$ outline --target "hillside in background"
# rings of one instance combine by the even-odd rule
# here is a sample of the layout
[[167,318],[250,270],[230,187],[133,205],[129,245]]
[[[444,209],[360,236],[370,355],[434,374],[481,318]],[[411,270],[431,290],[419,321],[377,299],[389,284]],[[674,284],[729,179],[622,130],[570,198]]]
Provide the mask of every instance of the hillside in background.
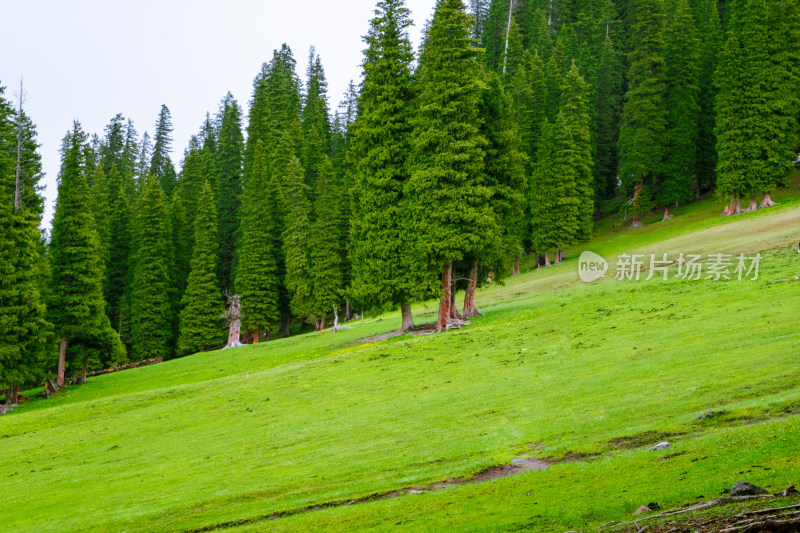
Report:
[[[794,189],[774,195],[779,206],[731,218],[719,217],[719,205],[708,200],[675,210],[676,218],[634,230],[619,227],[614,217],[601,222],[595,240],[567,252],[563,265],[529,271],[477,292],[477,305],[484,313],[463,329],[435,335],[408,335],[364,343],[364,339],[396,330],[396,315],[352,321],[338,334],[328,330],[238,349],[203,353],[152,366],[91,378],[85,386],[69,386],[48,402],[27,391],[30,401],[0,420],[3,460],[0,464],[0,512],[4,529],[19,531],[144,531],[385,530],[575,530],[631,519],[636,508],[656,501],[664,510],[716,497],[742,479],[776,492],[800,480],[800,375],[797,358],[800,282],[790,281],[800,274],[797,229],[800,225],[800,195]],[[668,280],[615,281],[613,264],[605,280],[585,285],[578,280],[578,254],[592,249],[612,262],[617,255],[639,253],[762,254],[757,281],[676,280],[674,264]],[[548,468],[502,477],[510,465],[531,457]],[[414,306],[417,323],[436,320],[435,302]],[[648,448],[667,439],[673,448],[656,452]]]

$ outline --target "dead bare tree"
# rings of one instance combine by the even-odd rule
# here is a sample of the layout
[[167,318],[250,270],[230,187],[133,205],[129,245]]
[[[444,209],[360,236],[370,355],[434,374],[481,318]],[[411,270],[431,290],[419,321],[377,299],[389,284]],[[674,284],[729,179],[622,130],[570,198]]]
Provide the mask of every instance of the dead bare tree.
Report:
[[228,341],[224,349],[240,347],[245,345],[240,342],[241,328],[241,318],[240,297],[237,295],[231,295],[226,293],[228,307],[227,308],[223,315],[229,325],[229,332]]
[[503,63],[503,75],[505,76],[506,73],[507,59],[509,43],[509,39],[511,26],[513,9],[514,4],[513,0],[511,0],[509,4],[509,12],[505,45]]

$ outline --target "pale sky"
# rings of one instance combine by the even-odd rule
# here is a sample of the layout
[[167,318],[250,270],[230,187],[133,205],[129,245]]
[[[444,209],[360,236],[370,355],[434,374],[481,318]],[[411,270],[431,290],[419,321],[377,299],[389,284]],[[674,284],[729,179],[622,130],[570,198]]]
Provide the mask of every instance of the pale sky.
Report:
[[[43,225],[49,227],[55,201],[60,141],[77,118],[86,132],[101,134],[111,118],[118,112],[131,119],[140,135],[147,130],[151,136],[161,103],[170,107],[174,129],[172,159],[177,169],[190,136],[199,130],[207,112],[216,113],[220,99],[230,90],[246,113],[254,79],[261,66],[284,41],[292,48],[301,80],[305,75],[309,49],[313,44],[322,61],[328,81],[331,111],[336,108],[351,79],[358,83],[363,43],[377,0],[351,0],[341,1],[307,0],[281,1],[269,0],[123,0],[1,0],[3,25],[0,35],[0,85],[6,86],[6,98],[14,100],[22,77],[27,98],[25,108],[37,127],[45,175],[46,210]],[[420,30],[433,11],[435,0],[406,0],[415,23],[410,32],[413,48],[417,50]]]

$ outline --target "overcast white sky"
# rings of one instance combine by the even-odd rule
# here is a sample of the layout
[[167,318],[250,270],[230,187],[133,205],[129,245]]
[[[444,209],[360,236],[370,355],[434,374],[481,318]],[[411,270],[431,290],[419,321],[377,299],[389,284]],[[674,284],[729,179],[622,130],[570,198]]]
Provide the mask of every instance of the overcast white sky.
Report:
[[[44,226],[50,225],[56,193],[60,140],[78,118],[87,132],[102,134],[105,126],[117,112],[132,120],[140,135],[147,130],[151,135],[161,103],[170,107],[174,129],[173,162],[178,165],[190,136],[198,131],[208,111],[215,113],[223,96],[230,90],[247,113],[253,80],[263,62],[270,60],[273,50],[285,42],[293,49],[301,78],[305,75],[309,46],[315,46],[327,74],[331,109],[337,107],[350,79],[359,80],[363,40],[377,0],[296,0],[290,1],[262,0],[135,0],[37,0],[0,1],[3,13],[0,35],[0,84],[6,87],[6,98],[14,98],[22,76],[27,96],[26,110],[37,126],[46,177],[46,209]],[[406,0],[416,26],[411,29],[412,43],[416,51],[421,27],[432,14],[435,0]]]

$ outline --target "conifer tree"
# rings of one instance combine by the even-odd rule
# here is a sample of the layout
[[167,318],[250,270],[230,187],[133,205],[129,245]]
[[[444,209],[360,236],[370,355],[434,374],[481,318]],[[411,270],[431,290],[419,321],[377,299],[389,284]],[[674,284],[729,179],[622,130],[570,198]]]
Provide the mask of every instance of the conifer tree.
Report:
[[594,172],[595,196],[599,199],[609,199],[616,194],[619,159],[618,145],[622,105],[622,88],[623,82],[622,63],[616,48],[611,38],[606,36],[603,44],[598,66],[597,82],[595,106],[596,114],[593,133],[594,143],[594,159],[595,163]]
[[319,328],[324,329],[325,317],[340,303],[343,285],[339,235],[341,230],[334,169],[328,156],[323,156],[316,172],[314,202],[314,220],[310,227],[308,236],[309,260],[312,288],[312,315],[315,321],[319,320]]
[[431,278],[432,273],[441,272],[441,294],[438,327],[442,329],[450,326],[453,314],[451,300],[452,264],[467,257],[480,256],[482,250],[498,233],[495,217],[490,204],[491,191],[486,185],[483,170],[485,139],[480,133],[481,121],[479,109],[482,86],[481,74],[471,36],[471,24],[461,0],[439,0],[421,58],[420,87],[418,112],[413,121],[413,171],[405,189],[412,217],[415,261],[424,280],[418,286],[436,285]]
[[[629,86],[623,111],[623,122],[620,132],[620,146],[622,194],[629,197],[637,185],[643,185],[650,190],[662,178],[667,146],[666,136],[667,118],[663,98],[665,90],[663,48],[664,0],[644,0],[638,4],[633,35],[633,50],[629,56],[630,64],[628,78]],[[639,217],[634,215],[633,227],[641,225]]]
[[669,17],[664,34],[665,82],[666,92],[662,103],[666,106],[667,126],[666,136],[668,144],[664,164],[664,175],[658,189],[657,204],[666,208],[664,218],[671,218],[669,210],[670,205],[688,201],[692,198],[692,187],[696,164],[698,133],[698,116],[701,110],[697,102],[699,94],[698,79],[699,74],[700,44],[694,20],[687,0],[673,0]]
[[169,196],[172,192],[176,183],[176,175],[174,167],[170,157],[170,153],[172,148],[172,133],[173,129],[169,110],[166,105],[162,105],[155,127],[155,132],[151,157],[149,163],[148,173],[156,176],[164,191]]
[[235,246],[239,235],[239,223],[238,216],[241,204],[244,145],[241,121],[241,110],[237,102],[229,93],[223,101],[222,114],[219,135],[217,159],[218,180],[208,182],[218,184],[215,193],[219,223],[218,238],[219,244],[217,273],[222,290],[232,289],[234,285]]
[[92,200],[91,202],[92,212],[99,241],[100,249],[100,255],[104,271],[109,261],[110,230],[109,226],[110,208],[109,200],[108,181],[105,172],[100,164],[90,170],[92,177],[91,194]]
[[219,347],[224,341],[224,330],[218,325],[223,309],[220,290],[217,284],[216,268],[217,232],[217,222],[215,202],[209,183],[204,183],[200,191],[197,205],[198,209],[194,224],[194,247],[187,287],[182,299],[182,309],[180,313],[178,346],[177,351],[178,355],[186,355]]
[[565,78],[564,92],[562,96],[563,101],[560,112],[563,116],[570,138],[569,154],[571,159],[571,172],[574,173],[576,202],[578,202],[578,211],[577,229],[573,240],[568,240],[567,245],[575,243],[588,241],[591,237],[593,229],[594,201],[593,170],[589,107],[588,101],[589,95],[589,88],[579,71],[574,60]]
[[0,85],[0,188],[3,198],[0,214],[0,391],[4,390],[7,405],[16,403],[21,387],[33,383],[43,375],[53,326],[46,321],[46,310],[40,290],[40,279],[42,275],[39,230],[44,202],[36,188],[42,176],[35,127],[22,109],[23,92],[21,87],[19,105],[15,111],[3,96],[4,88]]
[[108,182],[110,205],[109,232],[111,238],[109,242],[108,261],[105,273],[104,291],[110,320],[113,328],[119,333],[122,340],[126,345],[130,347],[130,326],[131,254],[132,250],[131,221],[132,214],[121,176],[115,164],[112,164]]
[[137,208],[136,233],[136,248],[133,271],[131,337],[133,358],[137,360],[159,357],[165,359],[171,357],[173,350],[174,284],[170,277],[174,259],[172,254],[171,233],[167,200],[158,178],[153,174],[143,183]]
[[271,332],[278,329],[280,319],[279,296],[281,281],[278,276],[278,253],[281,243],[280,236],[276,229],[276,205],[280,200],[280,190],[277,185],[277,179],[269,179],[266,156],[260,140],[255,148],[255,160],[245,187],[241,209],[241,219],[242,233],[236,282],[236,290],[241,298],[242,328],[253,332],[253,343],[259,343],[259,331],[266,331],[268,340]]
[[[85,381],[87,366],[99,350],[105,351],[108,362],[119,362],[125,359],[124,348],[117,333],[112,330],[105,309],[102,290],[103,280],[103,268],[100,245],[91,206],[91,198],[86,176],[90,169],[86,166],[85,135],[79,123],[75,122],[73,129],[66,139],[67,150],[63,153],[58,193],[51,238],[52,283],[50,312],[60,341],[58,372],[58,386],[63,386],[67,357],[71,354],[71,362],[81,361],[83,368],[81,381]],[[68,354],[68,345],[72,346]]]
[[698,25],[701,42],[700,53],[700,63],[698,83],[699,88],[698,99],[699,108],[696,165],[696,194],[712,189],[715,183],[717,158],[716,145],[716,138],[714,133],[715,113],[715,100],[717,92],[714,81],[714,76],[723,42],[723,33],[718,8],[718,0],[701,0],[700,4]]
[[311,208],[308,198],[308,187],[303,181],[304,173],[298,157],[292,156],[286,166],[283,178],[285,190],[287,211],[283,240],[286,274],[285,284],[289,294],[291,311],[294,316],[304,319],[311,318],[314,312],[312,296],[312,278],[308,252],[308,239],[310,228],[310,216]]
[[348,159],[353,168],[351,239],[349,253],[352,269],[351,295],[364,306],[400,305],[402,313],[402,330],[413,328],[413,319],[410,306],[413,289],[410,273],[412,266],[408,256],[411,223],[405,201],[404,189],[409,177],[411,103],[413,96],[411,69],[413,54],[407,34],[411,22],[410,13],[402,0],[385,0],[378,3],[366,40],[367,47],[363,63],[364,78],[358,100],[361,111],[352,126],[353,138]]
[[315,186],[316,174],[321,165],[324,158],[329,155],[331,129],[327,99],[327,83],[320,59],[312,46],[310,53],[307,75],[308,80],[306,85],[307,89],[304,100],[302,115],[303,149],[302,165],[306,171],[306,184],[313,190]]

